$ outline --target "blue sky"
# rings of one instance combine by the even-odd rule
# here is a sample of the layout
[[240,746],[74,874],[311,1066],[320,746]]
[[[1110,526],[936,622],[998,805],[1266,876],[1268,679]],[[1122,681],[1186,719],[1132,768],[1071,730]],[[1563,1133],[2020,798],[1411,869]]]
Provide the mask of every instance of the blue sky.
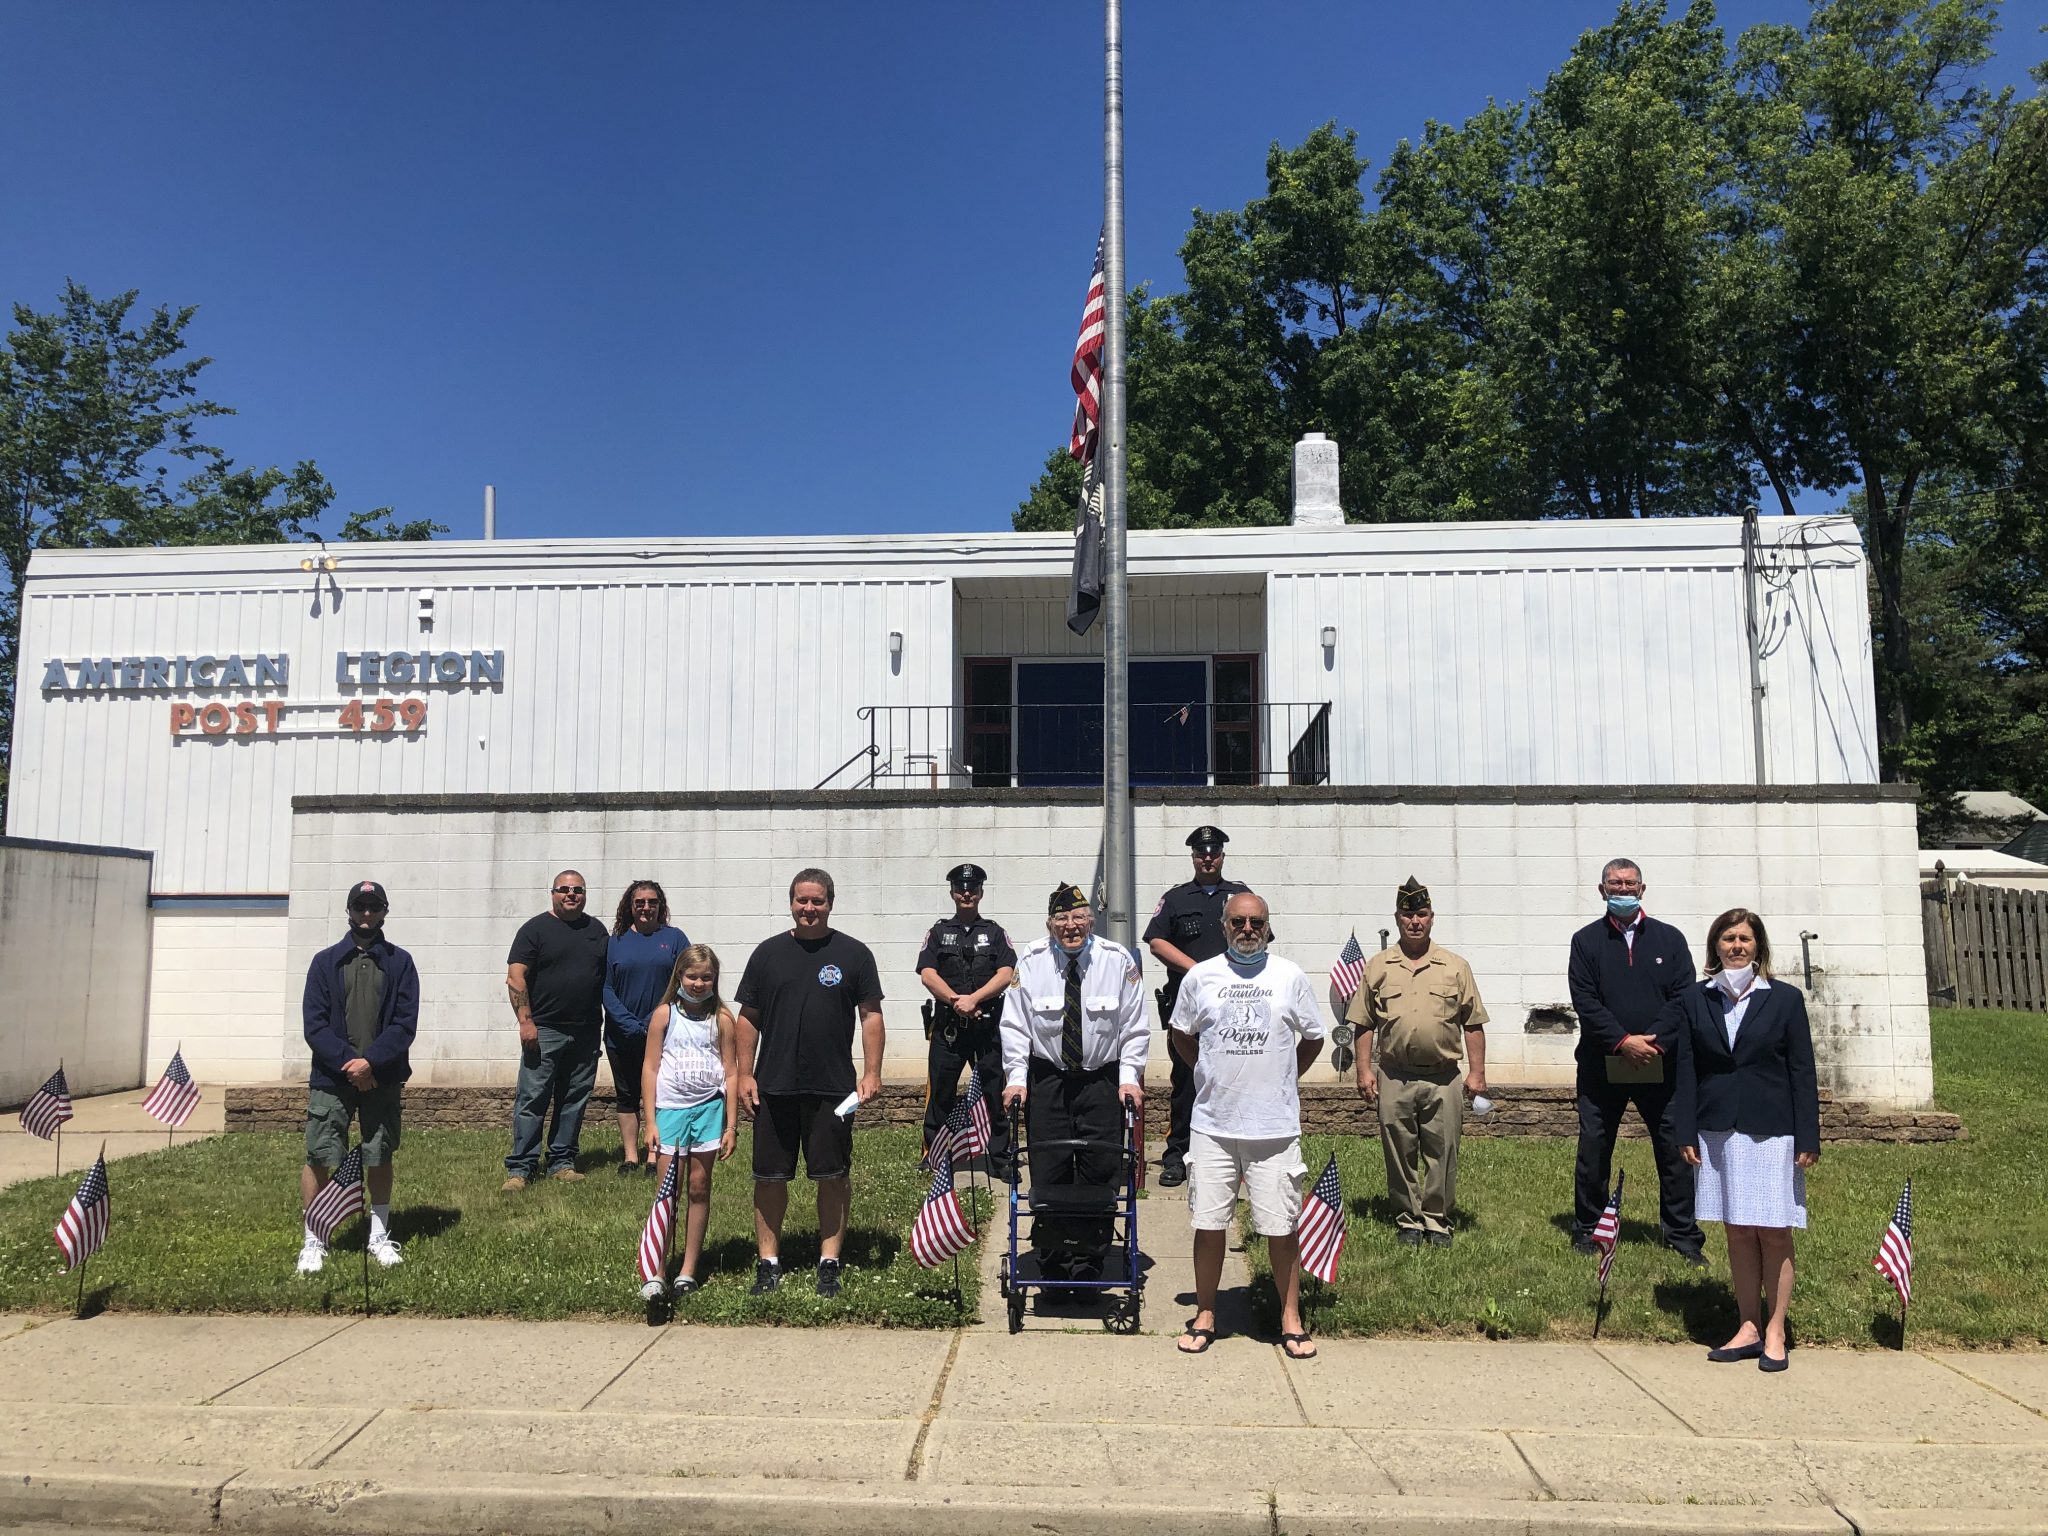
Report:
[[[1065,374],[1100,212],[1100,5],[1084,0],[1007,3],[532,4],[0,2],[0,299],[51,308],[67,275],[102,293],[137,287],[146,303],[195,304],[210,393],[241,412],[215,435],[245,463],[316,458],[348,507],[383,504],[477,534],[483,484],[498,484],[500,536],[869,532],[1003,528],[1073,409]],[[1602,0],[1238,0],[1126,0],[1129,276],[1171,288],[1190,208],[1236,206],[1262,191],[1264,151],[1334,117],[1378,164],[1398,138],[1537,87],[1580,31],[1612,17]],[[2023,81],[2048,0],[2008,3],[1993,82]],[[1724,25],[1803,18],[1803,4],[1745,0],[1722,6]]]

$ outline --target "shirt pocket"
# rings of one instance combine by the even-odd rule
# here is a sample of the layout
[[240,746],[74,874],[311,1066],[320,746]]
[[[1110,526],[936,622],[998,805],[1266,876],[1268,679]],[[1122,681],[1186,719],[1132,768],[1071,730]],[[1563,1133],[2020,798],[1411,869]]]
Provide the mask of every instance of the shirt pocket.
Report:
[[1031,1003],[1032,1010],[1038,1014],[1056,1017],[1063,1011],[1063,997],[1058,994],[1035,996]]
[[1113,996],[1089,996],[1084,999],[1084,1009],[1087,1014],[1094,1016],[1114,1015],[1120,1007],[1120,998]]

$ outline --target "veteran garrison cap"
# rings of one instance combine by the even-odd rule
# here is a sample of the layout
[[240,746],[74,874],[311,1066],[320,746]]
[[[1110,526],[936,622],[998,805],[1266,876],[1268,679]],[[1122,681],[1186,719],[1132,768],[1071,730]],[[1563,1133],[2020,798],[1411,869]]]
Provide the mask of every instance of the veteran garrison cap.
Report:
[[1195,829],[1185,840],[1187,846],[1198,851],[1211,851],[1220,850],[1229,840],[1228,836],[1219,828],[1212,825],[1204,825]]
[[388,909],[389,904],[384,887],[379,883],[368,879],[351,886],[346,897],[346,906],[350,909],[370,909],[375,910]]
[[979,865],[971,863],[961,863],[948,872],[947,879],[952,889],[973,889],[983,887],[987,878],[985,870]]
[[1090,906],[1089,898],[1078,885],[1064,884],[1055,888],[1048,899],[1048,916],[1056,915],[1067,911]]
[[1395,910],[1397,914],[1414,914],[1433,909],[1429,890],[1411,875],[1397,890]]

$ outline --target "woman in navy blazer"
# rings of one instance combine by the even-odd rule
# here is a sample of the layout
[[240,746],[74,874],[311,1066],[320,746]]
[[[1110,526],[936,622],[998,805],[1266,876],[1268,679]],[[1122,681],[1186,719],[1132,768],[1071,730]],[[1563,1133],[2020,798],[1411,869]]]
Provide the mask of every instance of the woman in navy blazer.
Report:
[[1797,988],[1771,977],[1768,938],[1763,922],[1752,910],[1737,908],[1724,913],[1709,927],[1707,977],[1673,997],[1659,1026],[1679,1025],[1672,1113],[1685,1159],[1697,1169],[1696,1218],[1725,1224],[1731,1280],[1741,1320],[1735,1335],[1707,1356],[1716,1363],[1755,1359],[1767,1373],[1787,1369],[1786,1321],[1793,1284],[1793,1229],[1806,1227],[1805,1172],[1820,1159],[1820,1123],[1817,1075],[1804,1000]]

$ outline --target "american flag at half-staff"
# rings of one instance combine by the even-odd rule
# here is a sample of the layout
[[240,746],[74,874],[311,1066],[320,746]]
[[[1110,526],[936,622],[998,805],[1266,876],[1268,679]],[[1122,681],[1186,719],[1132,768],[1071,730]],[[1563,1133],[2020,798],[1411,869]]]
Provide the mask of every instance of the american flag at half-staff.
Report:
[[1071,369],[1071,381],[1078,400],[1070,437],[1070,456],[1086,464],[1093,460],[1099,423],[1103,374],[1103,354],[1106,342],[1106,312],[1104,260],[1106,231],[1099,234]]
[[1362,981],[1366,960],[1354,929],[1351,933],[1330,974],[1331,981],[1339,997],[1347,1003],[1356,992]]
[[74,1118],[73,1108],[64,1071],[61,1065],[23,1106],[20,1114],[20,1122],[24,1131],[42,1139],[53,1139],[59,1127]]
[[110,1210],[110,1192],[103,1151],[83,1180],[53,1232],[54,1240],[64,1255],[66,1273],[81,1265],[100,1249],[107,1235]]
[[919,1266],[929,1269],[957,1255],[972,1244],[974,1236],[954,1187],[949,1138],[942,1133],[929,1154],[934,1173],[932,1183],[916,1217],[910,1236],[910,1249]]
[[950,1134],[950,1154],[963,1157],[986,1155],[990,1146],[992,1134],[986,1099],[981,1086],[979,1073],[970,1066],[967,1076],[967,1088],[950,1113],[945,1128]]
[[364,1168],[362,1150],[359,1145],[350,1149],[328,1183],[320,1189],[305,1210],[305,1224],[323,1243],[331,1242],[336,1231],[364,1208]]
[[1618,1244],[1619,1228],[1619,1213],[1626,1170],[1617,1171],[1614,1190],[1590,1235],[1590,1241],[1602,1251],[1598,1267],[1598,1279],[1602,1290],[1606,1287]]
[[637,1275],[642,1282],[665,1281],[668,1250],[674,1227],[680,1181],[679,1172],[689,1154],[681,1149],[671,1159],[659,1185],[641,1236],[637,1258]]
[[163,1074],[142,1105],[144,1111],[173,1130],[185,1123],[200,1100],[201,1095],[182,1059],[182,1052],[179,1048],[174,1053]]
[[1911,1180],[1905,1186],[1873,1262],[1873,1267],[1889,1280],[1899,1295],[1902,1309],[1909,1305],[1913,1264]]
[[1326,1283],[1334,1282],[1347,1235],[1341,1184],[1333,1153],[1304,1201],[1297,1229],[1301,1268]]

